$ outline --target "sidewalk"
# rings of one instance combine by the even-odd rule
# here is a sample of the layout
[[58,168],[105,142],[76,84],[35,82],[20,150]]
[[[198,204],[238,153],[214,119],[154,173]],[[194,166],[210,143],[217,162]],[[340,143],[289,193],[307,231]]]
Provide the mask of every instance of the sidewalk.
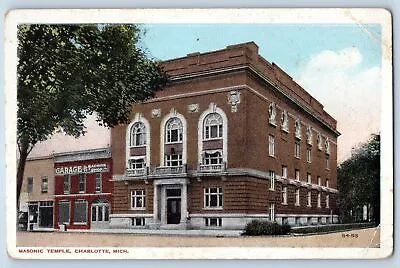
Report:
[[92,229],[88,230],[68,229],[66,233],[70,232],[79,233],[99,233],[122,234],[145,235],[156,235],[175,236],[173,235],[180,236],[195,236],[218,237],[235,237],[240,236],[243,230],[184,230],[162,229],[118,229],[111,228],[107,229]]

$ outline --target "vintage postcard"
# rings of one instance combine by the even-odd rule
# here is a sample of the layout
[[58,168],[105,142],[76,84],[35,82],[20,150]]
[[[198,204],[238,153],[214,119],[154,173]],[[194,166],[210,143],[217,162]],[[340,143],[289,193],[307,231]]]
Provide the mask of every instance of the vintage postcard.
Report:
[[382,258],[390,256],[393,250],[393,157],[392,94],[392,17],[386,9],[214,9],[58,10],[14,10],[7,13],[5,42],[7,193],[7,247],[11,258],[25,259],[235,259]]

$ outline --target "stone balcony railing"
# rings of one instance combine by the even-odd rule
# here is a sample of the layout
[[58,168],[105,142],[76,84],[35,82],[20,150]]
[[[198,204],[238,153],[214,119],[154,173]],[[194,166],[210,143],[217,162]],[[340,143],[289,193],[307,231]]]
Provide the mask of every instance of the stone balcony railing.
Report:
[[148,170],[147,167],[143,167],[145,168],[131,169],[127,169],[126,172],[126,176],[129,177],[139,177],[144,176],[148,174]]
[[162,166],[156,167],[155,172],[156,175],[165,175],[176,174],[180,174],[187,173],[187,164],[180,166]]
[[208,164],[210,165],[203,164],[199,164],[198,169],[199,172],[221,172],[226,170],[226,163],[224,162],[220,164]]

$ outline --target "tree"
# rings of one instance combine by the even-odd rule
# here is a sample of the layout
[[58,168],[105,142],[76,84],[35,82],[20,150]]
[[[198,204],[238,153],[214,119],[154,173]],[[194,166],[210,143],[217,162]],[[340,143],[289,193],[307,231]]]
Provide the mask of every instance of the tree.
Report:
[[339,205],[341,212],[343,221],[347,222],[352,220],[354,212],[361,209],[365,204],[372,219],[372,220],[379,224],[380,220],[380,134],[372,134],[370,139],[354,150],[351,157],[343,162],[338,168],[338,179],[339,201]]
[[85,133],[84,119],[90,114],[96,113],[99,124],[109,127],[128,122],[132,104],[151,98],[156,90],[160,89],[168,82],[168,78],[160,67],[152,60],[147,58],[146,52],[139,48],[138,44],[143,33],[141,29],[134,25],[39,25],[32,24],[18,26],[18,82],[17,103],[18,107],[17,118],[17,141],[19,152],[19,160],[17,174],[17,200],[19,200],[26,160],[31,150],[38,142],[46,140],[57,130],[77,137]]

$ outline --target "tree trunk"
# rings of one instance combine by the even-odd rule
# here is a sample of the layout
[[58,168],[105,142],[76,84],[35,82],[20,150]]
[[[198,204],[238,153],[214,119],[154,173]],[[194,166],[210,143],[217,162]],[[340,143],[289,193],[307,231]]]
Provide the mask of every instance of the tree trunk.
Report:
[[17,202],[17,211],[19,211],[19,202],[22,185],[23,183],[24,173],[26,162],[29,152],[29,144],[27,141],[23,141],[20,145],[20,155],[18,164],[17,175],[17,194],[16,198]]

